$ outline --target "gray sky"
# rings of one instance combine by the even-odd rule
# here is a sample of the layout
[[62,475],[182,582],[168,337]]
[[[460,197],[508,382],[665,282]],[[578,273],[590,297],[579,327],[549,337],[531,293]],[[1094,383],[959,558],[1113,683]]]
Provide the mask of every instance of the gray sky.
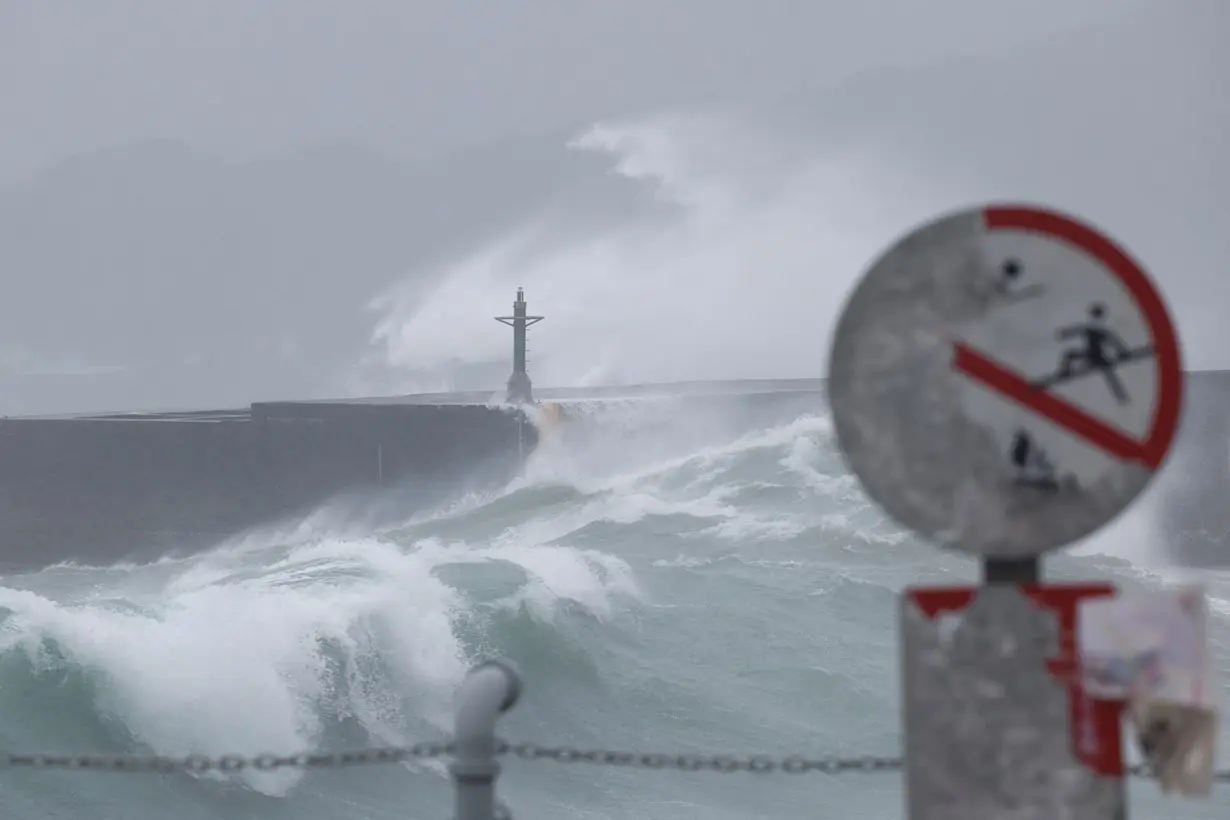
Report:
[[[498,386],[507,367],[508,338],[491,320],[521,283],[550,321],[536,328],[531,371],[547,382],[820,375],[827,329],[863,265],[900,231],[941,211],[987,199],[1024,197],[1074,211],[1102,226],[1144,259],[1172,303],[1195,367],[1230,367],[1224,312],[1230,301],[1230,235],[1221,226],[1230,210],[1230,99],[1223,91],[1230,64],[1219,39],[1230,21],[1225,0],[1047,0],[1025,4],[976,0],[744,0],[523,0],[512,2],[345,0],[0,0],[0,278],[0,394],[7,411],[179,406],[443,387],[461,358],[478,386]],[[602,150],[570,151],[565,144],[598,122]],[[392,292],[394,309],[371,310],[372,298]],[[736,311],[751,330],[728,327]],[[692,121],[698,103],[716,104]]]
[[0,0],[0,180],[70,154],[136,138],[175,137],[240,156],[277,152],[323,138],[353,138],[395,155],[412,155],[454,144],[698,99],[762,96],[835,80],[859,69],[971,52],[996,52],[1045,32],[1161,4],[1147,0],[1042,0],[1025,4],[976,0],[741,0],[521,0],[514,2],[446,0]]

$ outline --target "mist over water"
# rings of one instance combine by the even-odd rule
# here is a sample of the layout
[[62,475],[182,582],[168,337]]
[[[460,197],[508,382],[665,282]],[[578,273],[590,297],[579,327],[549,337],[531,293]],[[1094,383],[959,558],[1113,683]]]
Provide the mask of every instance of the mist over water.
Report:
[[435,290],[395,289],[372,303],[380,315],[373,342],[392,368],[446,370],[451,363],[507,361],[510,343],[507,333],[495,332],[489,316],[507,314],[516,286],[525,286],[531,313],[547,315],[546,321],[531,330],[531,375],[537,385],[583,385],[700,379],[822,376],[831,327],[847,294],[868,263],[902,231],[942,210],[966,205],[957,189],[907,170],[897,154],[878,150],[875,141],[820,151],[796,139],[752,126],[735,114],[699,113],[599,124],[575,137],[568,149],[601,154],[609,159],[610,173],[641,185],[662,208],[649,219],[632,218],[580,232],[554,233],[551,215],[528,215],[523,223],[437,272]]

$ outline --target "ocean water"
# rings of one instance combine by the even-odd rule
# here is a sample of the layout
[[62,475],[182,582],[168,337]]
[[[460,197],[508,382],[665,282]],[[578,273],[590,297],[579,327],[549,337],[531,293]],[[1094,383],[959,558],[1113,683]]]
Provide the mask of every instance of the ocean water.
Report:
[[[249,754],[432,740],[449,731],[453,691],[471,664],[491,654],[515,660],[527,678],[523,698],[501,727],[508,739],[624,750],[779,755],[896,755],[900,745],[895,608],[904,585],[974,581],[973,563],[924,545],[883,519],[844,470],[823,408],[797,404],[736,414],[696,415],[663,400],[594,408],[561,439],[545,442],[522,476],[502,491],[414,514],[398,527],[374,532],[331,508],[294,524],[248,535],[190,560],[110,568],[62,567],[0,580],[0,744],[10,750],[76,753]],[[449,818],[451,789],[442,765],[430,762],[302,772],[249,773],[236,777],[0,771],[0,816],[14,820],[409,819]],[[815,818],[887,820],[903,816],[901,774],[765,775],[640,771],[509,759],[498,792],[517,818],[554,818]],[[1172,575],[1151,553],[1148,499],[1103,534],[1048,562],[1050,578],[1112,579],[1127,586],[1160,585]],[[1132,785],[1132,816],[1180,820],[1228,816],[1230,787],[1206,801],[1163,799],[1152,783]],[[1230,580],[1207,576],[1214,598],[1217,665],[1230,672]]]

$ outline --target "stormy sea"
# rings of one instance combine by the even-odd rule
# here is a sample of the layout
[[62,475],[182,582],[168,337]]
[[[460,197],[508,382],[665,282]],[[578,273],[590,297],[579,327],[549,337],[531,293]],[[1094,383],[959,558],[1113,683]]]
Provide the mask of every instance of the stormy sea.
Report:
[[[686,411],[664,398],[590,407],[566,438],[545,440],[520,477],[499,491],[408,515],[398,526],[371,529],[337,508],[229,542],[194,558],[136,566],[61,566],[0,580],[0,746],[13,751],[187,755],[282,753],[435,740],[449,732],[454,688],[477,659],[498,655],[516,661],[526,678],[525,695],[501,726],[508,740],[630,751],[829,756],[896,755],[901,747],[895,614],[898,594],[905,585],[967,583],[978,577],[972,562],[921,543],[885,520],[847,473],[818,393],[815,405],[804,399],[734,416]],[[440,760],[331,770],[250,772],[235,776],[11,770],[0,772],[0,815],[16,820],[59,818],[225,820],[426,820],[451,817],[451,789]],[[821,775],[651,771],[508,758],[497,789],[516,818],[678,818],[894,818],[904,816],[900,773]],[[1107,530],[1046,563],[1051,579],[1111,579],[1128,588],[1161,585],[1176,576],[1154,552],[1148,496]],[[1208,801],[1165,799],[1149,781],[1131,783],[1132,817],[1225,818],[1230,790],[1221,786]],[[1212,598],[1217,668],[1230,673],[1230,577],[1205,574]]]
[[[519,703],[500,724],[509,741],[631,751],[738,755],[897,756],[902,749],[896,611],[907,585],[970,583],[979,577],[972,560],[923,543],[887,520],[866,497],[837,450],[822,393],[732,411],[665,397],[577,407],[560,434],[537,447],[522,474],[492,492],[405,511],[397,522],[373,526],[354,510],[330,506],[187,557],[142,566],[59,566],[0,578],[0,748],[16,753],[261,755],[441,740],[450,731],[454,693],[467,670],[483,657],[506,656],[519,666],[527,684]],[[1223,238],[1190,94],[1209,85],[1198,49],[1182,60],[1141,61],[1135,45],[1116,63],[1091,50],[1103,33],[1073,53],[1098,84],[1074,84],[1078,71],[1047,62],[1045,72],[1010,58],[1022,81],[967,87],[961,66],[901,87],[895,73],[882,81],[893,93],[877,108],[858,86],[834,106],[820,102],[745,116],[700,111],[603,122],[570,137],[557,182],[525,201],[511,187],[544,173],[537,153],[513,154],[506,167],[484,155],[429,171],[422,206],[406,207],[381,185],[369,197],[329,188],[344,175],[325,165],[309,200],[374,203],[400,245],[443,224],[435,209],[467,222],[434,259],[370,306],[379,314],[353,396],[494,388],[509,374],[510,338],[493,320],[523,285],[532,310],[547,316],[531,330],[529,369],[536,387],[824,375],[828,333],[845,295],[870,261],[906,230],[953,208],[1006,197],[1073,209],[1157,261],[1167,289],[1184,298],[1182,329],[1189,367],[1210,367],[1225,346],[1225,318],[1212,284]],[[444,820],[452,815],[452,790],[443,760],[226,776],[0,769],[2,820]],[[901,772],[817,775],[657,771],[505,758],[497,793],[519,820],[893,820],[905,816]],[[241,304],[234,323],[279,329],[303,294],[325,301],[298,339],[308,353],[248,368],[249,337],[235,331],[235,353],[197,371],[169,357],[157,379],[138,369],[98,401],[98,410],[233,388],[240,407],[275,389],[262,381],[294,365],[315,376],[354,314],[333,285],[366,270],[368,228],[357,215],[346,254],[309,251],[297,244],[300,233],[335,231],[324,215],[294,236],[284,285],[265,303]],[[1045,561],[1048,580],[1111,580],[1125,588],[1156,587],[1185,576],[1161,550],[1166,527],[1157,487],[1104,531]],[[1130,817],[1189,820],[1230,817],[1230,782],[1206,800],[1164,798],[1154,782],[1130,783]],[[1230,692],[1230,571],[1207,571],[1214,651],[1223,691]],[[249,288],[214,284],[228,260],[229,213],[185,274],[237,304]],[[37,242],[90,261],[89,279],[118,300],[144,305],[142,290],[121,291],[87,249],[58,234],[27,231]],[[82,301],[101,324],[166,320],[173,329],[197,320],[178,294],[176,309],[122,314]],[[254,254],[263,267],[275,240],[266,233],[274,208],[246,194],[220,204],[254,213]],[[890,111],[934,108],[929,96],[909,90],[956,89],[934,121],[953,125],[922,132]],[[1081,104],[1021,107],[1045,73]],[[32,329],[60,336],[71,320],[12,301]],[[508,201],[516,218],[483,236],[487,201]],[[226,325],[204,306],[198,311],[201,345],[225,336]],[[96,230],[164,265],[149,237]],[[421,373],[451,372],[462,362],[495,368],[438,385]],[[1150,115],[1161,131],[1141,129],[1143,99],[1174,113]],[[258,193],[290,172],[251,170]],[[0,383],[7,402],[42,381]],[[843,112],[867,112],[869,125],[845,128]],[[63,394],[47,392],[57,411],[81,410]],[[1141,77],[1104,94],[1103,76]],[[1177,134],[1161,162],[1155,133]],[[167,370],[185,374],[174,391],[159,381]],[[118,209],[91,181],[100,212]]]

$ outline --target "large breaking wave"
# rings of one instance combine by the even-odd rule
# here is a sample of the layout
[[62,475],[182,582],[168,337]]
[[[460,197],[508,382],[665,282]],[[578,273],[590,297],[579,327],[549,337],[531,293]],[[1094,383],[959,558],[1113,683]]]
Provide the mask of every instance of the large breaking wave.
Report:
[[[543,447],[522,477],[499,493],[465,498],[381,532],[331,534],[327,510],[292,531],[250,536],[195,558],[137,567],[58,567],[0,583],[0,743],[12,749],[189,754],[284,752],[437,739],[449,730],[452,691],[472,662],[491,653],[512,657],[529,680],[526,696],[508,721],[508,734],[544,742],[652,750],[892,754],[899,748],[894,626],[896,594],[905,584],[973,580],[973,564],[922,545],[883,520],[845,473],[823,411],[769,414],[740,428],[694,422],[679,406],[629,403],[593,409],[567,447]],[[0,806],[8,817],[31,818],[92,812],[106,817],[440,817],[450,811],[444,769],[428,763],[319,772],[249,773],[224,781],[184,776],[0,773]],[[898,777],[748,783],[728,776],[648,773],[509,764],[500,788],[519,815],[547,817],[761,817],[814,813],[818,800],[830,817],[898,817],[901,785]],[[1126,584],[1155,584],[1162,569],[1143,547],[1149,503],[1051,567],[1057,577],[1113,577]],[[1227,583],[1217,593],[1219,664],[1227,669]],[[1196,804],[1172,817],[1213,817]]]

